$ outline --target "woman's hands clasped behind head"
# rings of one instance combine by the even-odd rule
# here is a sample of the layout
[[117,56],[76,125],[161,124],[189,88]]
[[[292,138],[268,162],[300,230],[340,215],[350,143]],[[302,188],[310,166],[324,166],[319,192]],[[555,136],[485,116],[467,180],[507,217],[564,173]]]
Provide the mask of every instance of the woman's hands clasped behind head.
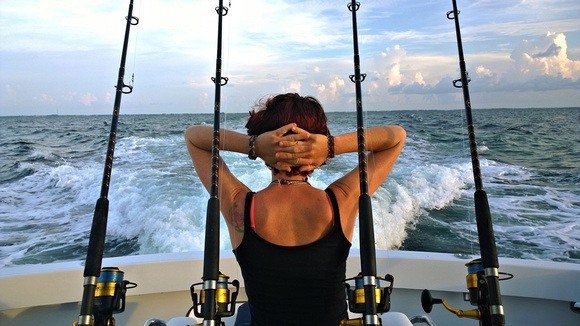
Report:
[[328,155],[328,146],[327,137],[323,135],[312,134],[305,130],[300,128],[295,123],[291,123],[272,131],[264,133],[256,137],[255,148],[256,154],[268,164],[282,171],[290,171],[292,167],[300,166],[300,172],[312,171],[324,163]]

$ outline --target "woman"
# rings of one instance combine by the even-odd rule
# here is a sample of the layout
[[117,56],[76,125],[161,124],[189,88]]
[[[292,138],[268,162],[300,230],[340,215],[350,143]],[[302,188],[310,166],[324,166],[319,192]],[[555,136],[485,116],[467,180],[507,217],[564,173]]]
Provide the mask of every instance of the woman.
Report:
[[[251,159],[261,158],[271,170],[272,181],[266,188],[254,193],[231,173],[224,162],[220,161],[220,195],[221,211],[227,223],[233,249],[242,271],[253,325],[336,325],[347,316],[344,285],[346,262],[358,213],[359,183],[358,166],[323,190],[312,187],[306,179],[312,171],[333,156],[357,151],[357,134],[353,132],[332,137],[328,131],[326,116],[320,104],[316,99],[295,94],[282,94],[261,102],[250,114],[246,127],[250,136],[227,130],[220,131],[220,150],[247,153]],[[399,126],[384,126],[365,129],[366,148],[368,153],[368,189],[370,196],[388,176],[404,146],[406,132]],[[192,126],[186,132],[187,147],[198,175],[207,190],[211,187],[211,147],[213,130],[207,126]]]

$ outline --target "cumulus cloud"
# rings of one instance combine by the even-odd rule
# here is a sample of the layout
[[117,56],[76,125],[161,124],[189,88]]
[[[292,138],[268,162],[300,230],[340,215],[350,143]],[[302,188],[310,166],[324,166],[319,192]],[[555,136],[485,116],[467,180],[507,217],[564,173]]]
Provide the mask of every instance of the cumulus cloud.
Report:
[[478,75],[483,76],[492,76],[493,74],[490,69],[489,69],[481,65],[477,67],[476,72]]
[[375,59],[373,67],[376,69],[372,72],[376,79],[384,81],[389,86],[397,86],[405,82],[405,76],[401,72],[401,62],[406,58],[406,52],[400,45],[396,45],[392,48],[387,48],[386,51],[381,53],[379,58]]
[[98,98],[93,94],[88,92],[79,94],[75,92],[71,92],[64,96],[64,100],[68,102],[71,102],[80,103],[87,107],[92,106],[92,104],[98,101]]
[[[568,58],[566,36],[562,33],[549,33],[533,39],[522,41],[500,65],[495,58],[487,60],[484,54],[467,61],[471,89],[476,92],[483,91],[547,91],[576,88],[580,87],[580,61]],[[457,59],[453,58],[454,63],[448,62],[441,66],[426,63],[429,58],[419,58],[397,45],[377,55],[372,66],[376,70],[372,72],[373,80],[367,90],[368,94],[379,95],[386,92],[394,94],[446,94],[455,93],[456,89],[450,87],[453,79],[460,78],[457,69]],[[437,76],[437,70],[447,72]],[[429,80],[423,76],[430,76]]]
[[547,34],[534,40],[524,40],[519,46],[515,48],[510,57],[513,62],[513,71],[516,75],[511,77],[518,78],[523,81],[540,76],[547,76],[577,80],[580,76],[580,61],[569,59],[567,53],[567,44],[565,35],[562,33],[556,33],[548,32]]
[[492,68],[482,65],[478,65],[475,70],[475,74],[470,74],[470,78],[476,82],[474,84],[484,85],[488,89],[492,89],[498,86],[500,82],[500,75],[492,70]]
[[297,80],[293,80],[288,83],[284,89],[285,92],[300,93],[301,93],[301,82]]
[[97,98],[94,94],[90,93],[83,93],[85,94],[80,94],[77,98],[77,100],[81,103],[86,106],[90,106],[93,104],[91,103],[97,102],[98,99]]
[[[450,79],[445,72],[440,72],[442,66],[440,57],[423,57],[415,56],[407,51],[398,44],[393,47],[389,47],[374,58],[371,66],[373,70],[369,75],[372,76],[370,85],[366,89],[368,95],[381,97],[387,93],[396,94],[425,94],[448,93],[453,90]],[[442,79],[447,84],[441,85]],[[428,80],[425,76],[430,76]]]
[[112,93],[108,92],[106,92],[104,99],[104,103],[107,104],[112,104],[114,100],[114,97]]
[[55,102],[54,98],[47,94],[43,94],[45,93],[42,94],[34,97],[34,101],[44,104],[52,104]]
[[346,89],[345,84],[345,79],[335,76],[326,83],[320,83],[312,82],[310,86],[316,91],[317,98],[324,102],[335,102],[339,100],[346,91],[351,91]]
[[[224,98],[230,98],[233,110],[246,111],[246,103],[254,102],[255,97],[274,92],[291,91],[315,95],[338,110],[351,109],[354,88],[348,77],[352,70],[352,27],[348,11],[343,7],[327,5],[327,1],[309,1],[307,14],[296,2],[259,0],[243,6],[234,6],[224,21],[223,69],[230,82],[223,92]],[[39,6],[27,1],[13,1],[0,9],[13,28],[0,32],[2,42],[0,84],[13,86],[0,88],[0,109],[19,106],[33,112],[47,103],[76,113],[79,106],[110,107],[115,95],[102,90],[118,67],[119,35],[124,29],[125,3],[106,6],[98,4],[69,6],[56,15],[46,15],[47,9],[57,2],[53,0]],[[509,14],[497,15],[506,5],[483,0],[464,9],[471,20],[464,30],[468,70],[471,78],[471,91],[493,101],[492,106],[537,104],[552,95],[560,105],[577,105],[580,71],[577,55],[578,45],[571,36],[578,31],[578,18],[571,16],[570,4],[576,4],[577,0],[566,0],[567,5],[535,7],[543,1],[514,1]],[[379,110],[391,102],[402,108],[449,108],[461,94],[450,81],[459,77],[456,47],[452,25],[441,20],[440,9],[448,10],[436,1],[419,7],[412,0],[395,7],[383,1],[374,1],[360,12],[361,70],[368,75],[363,85],[364,99],[377,104]],[[212,112],[212,104],[203,93],[214,94],[209,78],[213,73],[215,55],[216,17],[213,6],[180,3],[176,17],[163,1],[155,0],[136,7],[144,23],[131,30],[131,54],[128,65],[136,66],[143,74],[132,100],[166,112],[177,112],[195,105],[195,112]],[[436,16],[429,24],[415,24],[408,19],[409,15],[425,17]],[[62,61],[79,68],[62,73]],[[79,76],[93,76],[79,81],[68,79],[69,73]],[[184,84],[196,88],[193,92],[182,88]],[[467,12],[470,8],[477,11],[476,16]],[[543,12],[541,21],[537,20],[537,12]],[[515,92],[521,92],[520,98],[512,98]],[[208,28],[208,33],[194,33]]]
[[426,84],[424,80],[423,76],[421,72],[417,72],[416,74],[415,72],[415,77],[414,82],[420,85],[424,85]]
[[202,107],[206,107],[209,106],[210,102],[210,95],[206,92],[201,92],[199,95],[199,101]]

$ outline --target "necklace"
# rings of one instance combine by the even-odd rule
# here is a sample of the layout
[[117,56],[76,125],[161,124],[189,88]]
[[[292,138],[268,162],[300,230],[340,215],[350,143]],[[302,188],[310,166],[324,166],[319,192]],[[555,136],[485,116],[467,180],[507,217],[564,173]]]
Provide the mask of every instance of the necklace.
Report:
[[276,179],[271,182],[271,184],[290,185],[302,184],[306,184],[310,185],[310,183],[306,180],[290,180],[280,179]]

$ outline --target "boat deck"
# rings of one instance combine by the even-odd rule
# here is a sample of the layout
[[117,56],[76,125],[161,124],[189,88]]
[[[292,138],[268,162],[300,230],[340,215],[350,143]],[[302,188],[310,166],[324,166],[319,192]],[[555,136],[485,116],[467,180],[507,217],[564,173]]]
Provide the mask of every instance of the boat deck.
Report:
[[[16,266],[0,269],[0,325],[68,325],[77,320],[79,312],[79,302],[82,296],[83,267],[81,262],[65,262],[42,265]],[[115,316],[118,325],[143,325],[148,318],[157,318],[166,320],[186,314],[192,304],[189,288],[193,284],[201,281],[203,262],[203,252],[189,252],[108,258],[103,261],[103,266],[118,266],[125,274],[125,279],[138,284],[136,288],[127,290],[126,311]],[[580,265],[575,264],[500,258],[500,271],[513,274],[515,278],[500,282],[507,325],[580,325],[580,314],[570,310],[570,302],[580,302]],[[391,297],[391,311],[404,312],[407,316],[426,315],[421,308],[420,296],[423,289],[430,289],[434,297],[445,298],[450,305],[465,310],[474,308],[463,300],[463,294],[467,292],[465,284],[466,263],[471,260],[448,254],[400,251],[377,251],[377,267],[379,275],[383,276],[388,273],[394,275],[394,288]],[[223,251],[221,255],[220,270],[232,280],[237,279],[242,283],[238,303],[246,300],[241,273],[231,251]],[[440,305],[435,305],[429,316],[438,325],[477,325],[474,320],[460,319],[448,312]],[[356,276],[360,270],[359,252],[353,249],[347,265],[347,277]],[[233,325],[234,317],[224,319],[225,325]]]

